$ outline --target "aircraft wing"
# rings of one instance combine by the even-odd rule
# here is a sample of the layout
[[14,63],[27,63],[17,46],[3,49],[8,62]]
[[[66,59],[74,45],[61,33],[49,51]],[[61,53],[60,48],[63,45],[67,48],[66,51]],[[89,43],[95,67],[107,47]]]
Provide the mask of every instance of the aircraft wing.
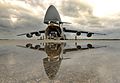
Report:
[[67,48],[69,49],[64,49],[63,53],[66,54],[64,53],[70,52],[82,50],[87,50],[92,48]]
[[92,32],[84,31],[72,30],[64,28],[63,29],[64,32],[76,33],[77,36],[80,36],[82,32],[83,33],[86,33],[88,38],[89,37],[90,37],[94,34],[101,35],[105,35],[107,34],[99,33]]
[[67,53],[67,52],[80,51],[81,50],[82,51],[83,50],[94,49],[106,47],[108,46],[98,46],[94,47],[90,44],[88,44],[87,47],[81,48],[82,47],[78,45],[76,48],[68,48],[63,50],[63,54]]
[[16,36],[20,36],[25,35],[29,38],[33,37],[33,35],[37,36],[41,36],[41,33],[45,33],[45,30],[41,30],[41,31],[32,32],[28,33],[19,34]]
[[25,48],[27,48],[35,50],[44,51],[44,48],[41,48],[40,45],[37,45],[33,46],[32,44],[26,44],[26,46],[19,45],[15,45],[18,47]]

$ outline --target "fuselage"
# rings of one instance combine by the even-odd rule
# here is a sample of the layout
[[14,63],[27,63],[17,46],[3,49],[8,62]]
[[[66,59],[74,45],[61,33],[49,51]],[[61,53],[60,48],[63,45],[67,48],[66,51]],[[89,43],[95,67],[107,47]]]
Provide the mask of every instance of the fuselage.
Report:
[[58,24],[51,23],[49,24],[48,25],[48,26],[45,31],[45,35],[46,39],[62,39],[60,40],[65,39],[65,34],[64,36],[63,31],[60,25]]

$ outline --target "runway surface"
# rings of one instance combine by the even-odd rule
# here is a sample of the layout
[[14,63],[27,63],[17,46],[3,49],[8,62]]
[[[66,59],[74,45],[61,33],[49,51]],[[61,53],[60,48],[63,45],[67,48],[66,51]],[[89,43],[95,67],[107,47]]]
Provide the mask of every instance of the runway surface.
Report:
[[91,40],[77,40],[53,41],[30,40],[29,40],[0,40],[0,83],[120,83],[120,41],[116,41],[112,40],[113,41]]

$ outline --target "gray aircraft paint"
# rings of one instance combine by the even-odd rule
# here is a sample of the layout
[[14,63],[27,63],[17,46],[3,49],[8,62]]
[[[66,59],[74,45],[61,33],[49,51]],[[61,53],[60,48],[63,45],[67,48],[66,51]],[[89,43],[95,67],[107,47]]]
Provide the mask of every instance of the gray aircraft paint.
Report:
[[61,19],[59,14],[56,8],[52,5],[47,9],[47,11],[44,19],[44,23],[47,24],[48,24],[49,21],[53,21],[54,22],[58,21],[61,22]]

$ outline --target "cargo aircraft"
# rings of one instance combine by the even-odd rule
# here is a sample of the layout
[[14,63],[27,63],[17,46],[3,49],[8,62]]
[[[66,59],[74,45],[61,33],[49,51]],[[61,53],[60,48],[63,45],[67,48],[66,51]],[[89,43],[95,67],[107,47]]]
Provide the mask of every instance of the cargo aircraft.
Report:
[[66,57],[64,57],[66,53],[72,52],[83,51],[87,50],[101,48],[106,47],[108,46],[98,46],[90,44],[84,45],[79,45],[76,41],[74,46],[73,44],[73,47],[70,46],[71,47],[66,47],[69,46],[67,43],[63,42],[65,43],[61,43],[55,42],[57,43],[53,42],[47,42],[49,43],[45,43],[37,44],[37,45],[30,43],[25,44],[27,45],[16,45],[17,47],[26,48],[39,51],[45,52],[47,55],[47,57],[43,58],[43,64],[45,71],[47,75],[50,80],[54,80],[54,78],[55,78],[58,71],[60,67],[62,60],[67,60],[72,58]]
[[77,36],[80,36],[82,32],[83,33],[86,33],[88,38],[89,37],[90,37],[94,34],[102,35],[106,35],[107,34],[97,33],[85,31],[73,30],[67,29],[61,25],[63,25],[64,24],[69,22],[62,22],[59,14],[56,8],[54,7],[56,6],[50,5],[46,12],[44,19],[44,24],[47,24],[48,25],[46,29],[44,30],[37,31],[28,33],[20,34],[16,36],[20,36],[25,35],[27,36],[25,37],[32,38],[34,34],[36,36],[41,36],[41,33],[44,33],[45,35],[45,39],[49,39],[62,40],[66,39],[66,37],[64,33],[64,32],[75,33],[76,33]]

